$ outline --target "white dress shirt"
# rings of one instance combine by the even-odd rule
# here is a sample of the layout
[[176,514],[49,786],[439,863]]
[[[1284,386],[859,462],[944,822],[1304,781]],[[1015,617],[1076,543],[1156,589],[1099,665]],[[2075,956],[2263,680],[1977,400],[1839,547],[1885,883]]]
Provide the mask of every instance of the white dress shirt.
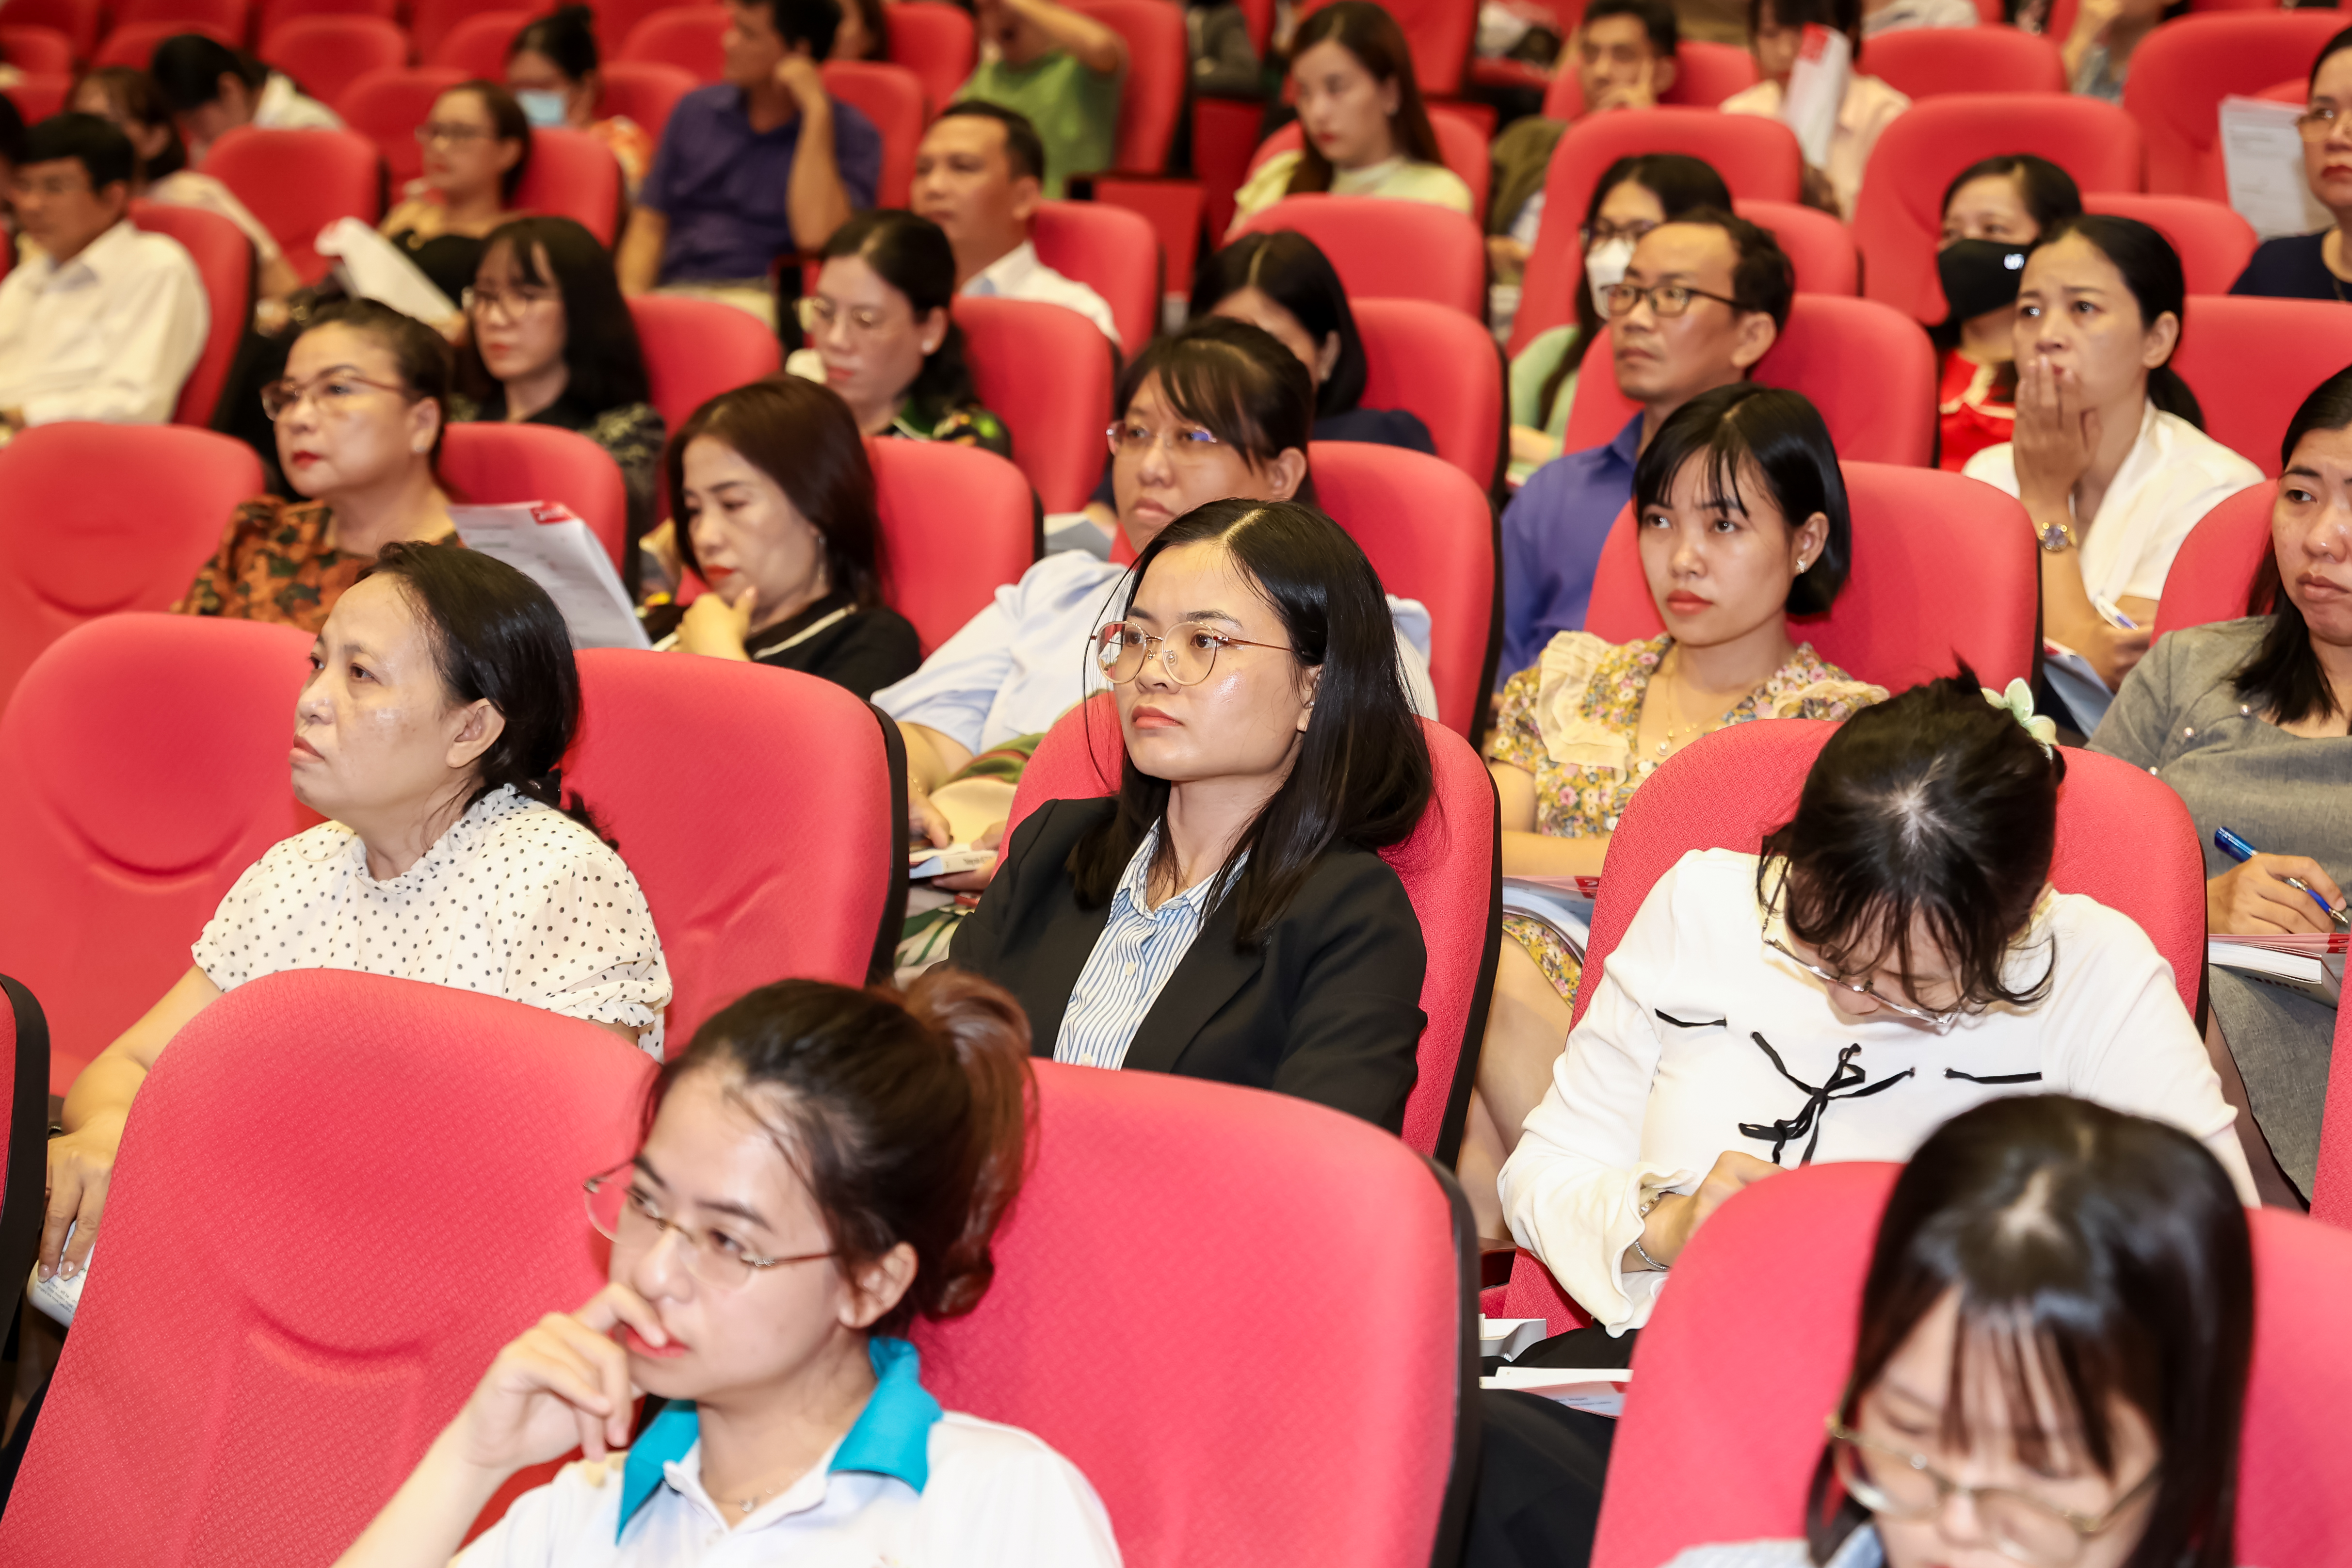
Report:
[[276,71],[269,73],[255,103],[253,124],[261,129],[310,129],[340,130],[345,127],[338,115],[321,102],[302,94],[289,77]]
[[1621,1270],[1622,1257],[1643,1228],[1640,1207],[1661,1192],[1692,1193],[1723,1151],[1738,1150],[1790,1168],[1811,1161],[1902,1161],[1949,1118],[2000,1094],[2065,1093],[2174,1124],[2206,1142],[2251,1204],[2254,1188],[2216,1074],[2178,994],[2171,968],[2132,920],[2082,895],[2046,894],[2013,961],[2009,984],[2032,984],[2056,956],[2047,995],[2029,1010],[2001,1005],[1959,1019],[1944,1034],[1888,1011],[1845,1020],[1833,1015],[1823,982],[1764,943],[1756,856],[1717,849],[1690,851],[1655,884],[1606,964],[1588,1011],[1554,1066],[1553,1081],[1499,1177],[1509,1227],[1598,1322],[1618,1332],[1644,1323],[1670,1274]]
[[72,420],[159,424],[170,419],[181,388],[203,351],[209,330],[209,309],[197,269],[184,247],[167,236],[142,233],[126,219],[104,232],[62,266],[34,248],[0,284],[0,408],[20,408],[28,426]]
[[[1851,76],[1840,106],[1824,171],[1838,202],[1842,216],[1851,222],[1872,149],[1887,124],[1912,103],[1908,97],[1879,79],[1858,73]],[[1779,118],[1782,112],[1783,90],[1780,83],[1766,79],[1735,94],[1720,105],[1722,111]]]
[[1115,346],[1123,346],[1109,307],[1100,295],[1086,284],[1065,276],[1041,261],[1033,242],[1026,240],[973,276],[959,291],[968,297],[994,297],[1058,305],[1088,317]]
[[[2152,402],[2146,404],[2139,433],[2088,525],[2079,529],[2079,564],[2087,592],[2113,605],[2126,597],[2159,600],[2172,561],[2193,525],[2222,500],[2263,479],[2259,467],[2176,416],[2160,412]],[[2013,443],[2003,443],[1979,450],[1964,465],[1963,475],[1989,483],[2015,498],[2019,493]]]
[[1152,909],[1149,900],[1149,878],[1160,835],[1156,825],[1137,848],[1110,901],[1106,926],[1082,971],[1062,1022],[1053,1055],[1056,1061],[1105,1068],[1120,1068],[1135,1034],[1200,932],[1213,893],[1232,884],[1247,860],[1246,852],[1231,864]]

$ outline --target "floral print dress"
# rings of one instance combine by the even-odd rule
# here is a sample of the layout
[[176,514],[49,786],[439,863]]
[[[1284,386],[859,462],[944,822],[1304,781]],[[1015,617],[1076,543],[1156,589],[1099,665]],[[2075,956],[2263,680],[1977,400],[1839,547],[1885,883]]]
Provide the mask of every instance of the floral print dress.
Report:
[[[1614,646],[1588,632],[1571,631],[1556,635],[1535,666],[1512,677],[1504,689],[1498,717],[1486,746],[1488,758],[1524,769],[1537,780],[1537,831],[1557,837],[1598,837],[1613,832],[1627,802],[1661,759],[1634,756],[1647,687],[1673,643],[1670,635]],[[1765,717],[1841,721],[1888,695],[1885,689],[1852,679],[1803,644],[1766,682],[1721,716],[1722,726]],[[1549,927],[1528,918],[1506,914],[1504,932],[1523,946],[1563,997],[1573,998],[1580,962]]]

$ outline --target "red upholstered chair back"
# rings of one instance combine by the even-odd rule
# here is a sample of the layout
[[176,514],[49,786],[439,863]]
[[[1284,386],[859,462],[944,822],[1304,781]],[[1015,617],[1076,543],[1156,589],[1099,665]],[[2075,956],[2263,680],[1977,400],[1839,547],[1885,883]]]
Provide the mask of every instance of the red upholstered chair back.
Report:
[[[1801,292],[1794,299],[1787,327],[1752,373],[1756,381],[1803,393],[1820,410],[1843,459],[1927,467],[1934,450],[1937,355],[1923,328],[1876,300]],[[1639,409],[1617,389],[1605,327],[1585,359],[1595,374],[1579,376],[1562,448],[1571,451],[1609,441]]]
[[975,30],[970,12],[945,0],[901,0],[885,9],[887,58],[913,71],[923,84],[927,114],[935,115],[948,104],[974,67],[976,53]]
[[895,939],[904,910],[904,762],[895,726],[846,689],[818,677],[731,661],[615,649],[587,649],[577,655],[583,689],[583,723],[563,766],[564,786],[586,800],[630,867],[649,904],[676,991],[667,1013],[667,1047],[680,1051],[700,1023],[749,989],[791,975],[861,985]]
[[[1843,465],[1853,523],[1853,572],[1828,614],[1790,618],[1790,634],[1850,674],[1898,691],[1970,664],[1983,684],[2003,689],[2011,679],[2032,679],[2039,638],[2039,555],[2020,503],[1992,487],[1938,469],[1849,462]],[[1585,628],[1612,643],[1654,637],[1664,629],[1642,567],[1631,505],[1616,518],[1597,568]]]
[[[589,0],[604,64],[609,68],[616,52],[640,22],[659,11],[678,4],[680,0]],[[535,0],[535,9],[543,13],[553,8],[546,0]]]
[[[409,67],[367,73],[352,82],[333,106],[348,130],[372,141],[383,161],[394,193],[422,172],[422,150],[415,139],[415,128],[428,120],[432,104],[441,93],[467,79],[465,73],[443,68]],[[420,31],[413,35],[420,49],[425,48]]]
[[2134,52],[2123,104],[2146,137],[2147,190],[2228,201],[2218,124],[2218,107],[2225,95],[2252,95],[2286,77],[2305,77],[2323,45],[2334,35],[2341,19],[2329,12],[2245,11],[2183,16],[2157,27]]
[[62,32],[68,37],[74,58],[88,58],[97,45],[103,10],[100,0],[10,0],[6,13],[13,26],[42,26]]
[[10,1278],[31,1272],[46,1210],[47,1116],[50,1047],[47,1018],[30,990],[16,979],[0,977],[0,1138],[5,1138],[5,1159],[0,1159],[0,1268]]
[[624,189],[619,164],[609,148],[592,133],[567,128],[534,128],[530,161],[512,200],[515,211],[571,218],[579,223],[608,248],[616,242],[621,220]]
[[1314,241],[1330,260],[1352,302],[1370,298],[1420,299],[1453,308],[1476,321],[1484,320],[1486,251],[1478,225],[1471,218],[1426,203],[1318,194],[1286,197],[1243,220],[1242,232],[1297,231]]
[[604,450],[583,435],[554,426],[522,423],[468,421],[447,426],[438,467],[445,488],[458,503],[492,504],[549,500],[561,502],[589,527],[619,570],[625,552],[627,498],[620,468]]
[[[2338,1227],[2352,1228],[2352,1065],[2330,1072],[2311,1211],[2315,1218]],[[2351,1035],[2339,1011],[2330,1064],[2352,1064],[2352,1043],[2347,1041]]]
[[689,72],[678,68],[656,62],[614,60],[602,66],[603,89],[599,110],[605,115],[625,118],[638,125],[657,142],[678,100],[700,85]]
[[360,77],[372,70],[400,68],[408,60],[409,37],[386,16],[362,14],[314,14],[291,16],[270,26],[265,36],[260,58],[300,85],[307,94],[329,103],[335,101]]
[[[1444,99],[1458,95],[1466,68],[1476,21],[1477,6],[1474,0],[1397,0],[1386,6],[1402,28],[1411,50],[1418,86],[1424,98]],[[1313,0],[1298,8],[1302,22],[1329,0]]]
[[[583,1209],[578,1183],[630,1156],[649,1059],[594,1026],[499,998],[363,973],[313,970],[272,975],[234,989],[184,1029],[139,1091],[109,1194],[106,1263],[93,1272],[0,1530],[0,1559],[190,1564],[327,1563],[362,1530],[470,1394],[497,1351],[546,1312],[572,1310],[604,1284],[605,1254]],[[253,1479],[298,1469],[310,1475],[299,1508]],[[472,1239],[496,1237],[487,1266],[452,1267]],[[174,1464],[155,1467],[152,1444],[160,1431],[182,1434]]]
[[1118,32],[1127,44],[1128,64],[1120,92],[1112,169],[1129,173],[1158,174],[1165,169],[1178,118],[1181,114],[1187,89],[1190,55],[1182,13],[1157,0],[1071,0],[1072,7]]
[[[314,242],[320,229],[339,217],[353,216],[373,226],[382,216],[383,177],[378,146],[352,130],[268,130],[245,125],[223,134],[206,152],[201,170],[226,184],[278,242],[291,269],[307,284],[325,277],[331,263],[316,251]],[[346,99],[364,93],[368,79],[396,81],[402,73],[377,71],[363,79]]]
[[1002,418],[1012,435],[1013,458],[1050,513],[1079,510],[1095,489],[1108,458],[1102,433],[1110,421],[1114,353],[1097,328],[1086,317],[1057,305],[1005,299],[960,297],[952,303],[953,317],[961,330],[980,400]]
[[2199,398],[2208,434],[2256,464],[2265,475],[2275,478],[2280,470],[2279,444],[2295,408],[2324,381],[2352,363],[2352,314],[2333,310],[2336,301],[2206,295],[2190,297],[2172,364]]
[[46,26],[0,25],[0,58],[22,72],[62,75],[71,71],[74,53],[70,37],[62,30]]
[[113,26],[89,60],[92,67],[121,66],[145,70],[157,46],[168,37],[184,33],[199,33],[233,47],[241,47],[244,30],[241,21],[233,30],[213,21],[129,21]]
[[[1488,135],[1475,124],[1461,115],[1440,111],[1433,105],[1431,119],[1444,165],[1470,188],[1474,214],[1486,212],[1492,175]],[[1249,162],[1252,174],[1269,159],[1283,153],[1297,152],[1303,146],[1303,132],[1295,119],[1265,138]]]
[[85,622],[126,611],[167,609],[186,592],[198,569],[215,552],[235,506],[261,493],[264,473],[251,448],[231,437],[183,426],[126,426],[77,422],[31,427],[0,450],[0,704],[44,648]]
[[881,136],[882,151],[876,206],[902,207],[908,205],[917,147],[926,123],[921,79],[903,67],[883,62],[857,61],[826,61],[820,69],[827,95],[858,109],[875,126]]
[[1429,430],[1439,457],[1458,468],[1484,491],[1494,489],[1504,459],[1507,430],[1504,377],[1498,345],[1483,325],[1457,310],[1417,300],[1369,299],[1353,301],[1352,311],[1369,365],[1362,406],[1405,410],[1418,416]]
[[283,26],[299,19],[322,16],[362,16],[392,20],[399,10],[397,0],[263,0],[258,9],[257,35],[266,40]]
[[[444,37],[478,10],[480,0],[411,0],[404,8],[415,56],[420,60],[429,59]],[[530,4],[511,3],[499,7],[504,9],[527,9],[541,13],[552,8],[541,0],[531,0]]]
[[2089,193],[2084,199],[2088,211],[2135,218],[2157,229],[2179,254],[2189,295],[2227,295],[2259,243],[2251,224],[2222,202],[2197,196],[2118,193]]
[[951,443],[867,438],[877,488],[885,602],[914,624],[926,655],[990,604],[998,586],[1016,582],[1036,560],[1036,531],[1029,483],[1012,463],[982,448]]
[[2273,482],[2250,487],[2217,503],[2185,538],[2168,573],[2153,628],[2157,638],[2179,628],[2244,617],[2255,574],[2273,551],[2272,516],[2277,486]]
[[1927,322],[1940,321],[1948,312],[1934,265],[1944,194],[1954,176],[1985,157],[2028,152],[2048,158],[2068,171],[2084,192],[2141,190],[2141,139],[2137,123],[2115,105],[2083,96],[2061,93],[1951,93],[1918,102],[1888,125],[1873,149],[1852,222],[1864,265],[1864,293]]
[[1596,186],[1606,170],[1621,157],[1664,151],[1698,156],[1719,174],[1734,197],[1794,203],[1801,197],[1802,158],[1793,133],[1776,119],[1681,106],[1589,116],[1570,128],[1553,153],[1545,181],[1545,216],[1530,258],[1509,349],[1516,354],[1536,333],[1575,320],[1575,289],[1581,286],[1581,257],[1577,237]]
[[[53,1034],[52,1091],[62,1093],[89,1061],[150,1007],[191,965],[190,947],[233,883],[271,845],[318,820],[291,796],[287,754],[296,699],[309,670],[310,635],[279,625],[157,615],[111,615],[61,637],[18,682],[0,719],[0,858],[6,867],[7,896],[0,899],[0,950],[10,971],[47,1001]],[[135,723],[95,722],[131,689],[143,694]]]
[[2063,92],[2068,89],[2064,68],[2055,40],[2004,26],[1954,28],[1896,29],[1868,39],[1859,69],[1881,79],[1916,101],[1928,98],[1963,92]]
[[64,73],[28,73],[0,93],[7,98],[28,125],[63,110],[73,84],[74,78]]
[[718,301],[648,294],[628,300],[645,358],[652,404],[662,416],[667,430],[674,435],[700,405],[725,392],[781,370],[781,348],[777,336],[749,313]]
[[172,420],[176,425],[210,427],[238,347],[247,331],[254,297],[255,260],[252,243],[235,223],[212,212],[141,200],[131,203],[129,215],[135,227],[173,238],[189,253],[199,275],[208,309],[208,332],[198,358],[181,388]]
[[[1804,1498],[1822,1448],[1822,1419],[1835,1407],[1853,1356],[1861,1292],[1881,1213],[1899,1168],[1886,1163],[1818,1165],[1769,1179],[1736,1196],[1700,1230],[1634,1354],[1635,1377],[1617,1436],[1592,1559],[1593,1568],[1654,1568],[1694,1544],[1804,1535]],[[2352,1394],[2352,1365],[2337,1351],[2341,1302],[2352,1284],[2352,1237],[2300,1215],[2265,1209],[2250,1212],[2256,1274],[2254,1344],[2238,1477],[2235,1557],[2244,1563],[2338,1561],[2352,1543],[2352,1520],[2330,1438]],[[1706,1475],[1705,1488],[1675,1484],[1686,1475]]]
[[1834,216],[1800,204],[1734,197],[1735,213],[1771,231],[1790,261],[1797,291],[1853,297],[1859,292],[1859,262],[1850,228]]
[[499,9],[471,14],[443,36],[423,63],[429,67],[457,69],[468,78],[502,81],[507,51],[516,35],[532,19],[530,13],[516,9]]
[[1153,338],[1159,316],[1163,268],[1160,237],[1148,218],[1134,211],[1097,202],[1040,202],[1032,219],[1031,237],[1044,264],[1095,289],[1109,307],[1127,358],[1133,359]]
[[[1743,46],[1685,39],[1676,48],[1677,79],[1659,101],[1665,105],[1707,109],[1716,107],[1759,80],[1752,54]],[[1571,121],[1582,119],[1585,105],[1577,74],[1572,68],[1553,71],[1541,110],[1547,117]]]
[[[1411,837],[1381,853],[1403,885],[1421,922],[1430,958],[1421,1001],[1427,1018],[1419,1052],[1419,1075],[1406,1108],[1402,1134],[1407,1144],[1450,1169],[1456,1156],[1491,992],[1499,935],[1500,892],[1495,796],[1492,783],[1476,753],[1458,735],[1423,720],[1436,784],[1431,806]],[[1033,810],[1049,800],[1090,798],[1117,793],[1125,752],[1112,696],[1104,692],[1062,716],[1024,771],[1008,820],[1007,837]]]
[[247,39],[250,10],[249,0],[121,0],[108,8],[118,30],[126,26],[171,26],[187,30],[201,29],[215,31],[226,39],[241,47]]

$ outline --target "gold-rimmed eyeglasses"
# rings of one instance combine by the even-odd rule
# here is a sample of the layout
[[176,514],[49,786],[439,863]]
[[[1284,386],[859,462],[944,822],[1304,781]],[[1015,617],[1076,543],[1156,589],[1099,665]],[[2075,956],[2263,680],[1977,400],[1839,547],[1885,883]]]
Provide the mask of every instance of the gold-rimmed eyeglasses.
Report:
[[1151,634],[1125,622],[1111,622],[1097,631],[1094,647],[1097,663],[1112,684],[1124,684],[1137,679],[1155,650],[1170,678],[1179,686],[1190,687],[1202,682],[1213,672],[1219,651],[1233,645],[1292,652],[1286,646],[1255,642],[1231,635],[1209,624],[1196,621],[1179,623],[1164,635]]
[[739,1289],[762,1269],[835,1258],[836,1251],[768,1257],[756,1255],[723,1226],[690,1226],[670,1218],[632,1161],[586,1179],[583,1188],[590,1220],[597,1231],[621,1247],[651,1247],[666,1234],[677,1234],[681,1258],[688,1273],[702,1283],[722,1290]]
[[279,421],[307,397],[311,400],[322,416],[341,418],[353,413],[369,390],[389,392],[413,402],[414,396],[409,388],[334,370],[301,382],[283,378],[261,387],[259,396],[266,414],[272,422]]
[[1832,988],[1872,998],[1879,1005],[1927,1026],[1939,1033],[1947,1031],[1965,1009],[1958,1007],[1935,1012],[1891,999],[1866,982],[1853,982],[1799,955],[1772,933],[1772,926],[1787,885],[1785,874],[1776,886],[1764,911],[1761,937],[1767,946]]
[[2337,124],[2343,112],[2331,103],[2315,103],[2309,106],[2294,121],[2302,139],[2309,142],[2321,142],[2327,140]]

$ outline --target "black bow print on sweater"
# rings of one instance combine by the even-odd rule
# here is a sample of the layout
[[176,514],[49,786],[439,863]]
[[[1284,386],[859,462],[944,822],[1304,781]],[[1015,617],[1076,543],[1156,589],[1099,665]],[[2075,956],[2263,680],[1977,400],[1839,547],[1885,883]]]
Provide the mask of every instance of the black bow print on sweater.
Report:
[[1751,1032],[1751,1037],[1783,1078],[1807,1093],[1809,1099],[1797,1115],[1769,1124],[1741,1122],[1738,1129],[1745,1137],[1772,1141],[1771,1162],[1779,1165],[1783,1148],[1791,1139],[1809,1137],[1800,1166],[1810,1164],[1817,1149],[1822,1116],[1831,1100],[1865,1097],[1879,1093],[1913,1076],[1914,1068],[1864,1087],[1868,1073],[1853,1060],[1863,1048],[1860,1043],[1850,1044],[1840,1051],[1835,1070],[1822,1086],[1807,1085],[1789,1071],[1780,1057],[1759,1032]]

